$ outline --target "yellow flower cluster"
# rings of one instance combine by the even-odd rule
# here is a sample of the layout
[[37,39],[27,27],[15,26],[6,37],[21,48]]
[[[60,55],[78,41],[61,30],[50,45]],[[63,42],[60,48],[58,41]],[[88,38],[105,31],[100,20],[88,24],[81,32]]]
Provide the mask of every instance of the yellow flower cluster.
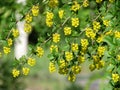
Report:
[[101,22],[93,21],[93,31],[94,29],[97,33],[100,28],[101,27],[100,23]]
[[5,54],[7,54],[11,52],[11,49],[8,47],[3,47],[3,50]]
[[12,74],[14,78],[19,76],[20,72],[19,70],[15,69],[13,69],[12,72]]
[[60,60],[60,64],[59,67],[61,68],[63,68],[68,64],[64,61],[66,60]]
[[36,64],[36,60],[33,58],[28,58],[27,63],[28,65],[33,66]]
[[101,3],[103,1],[101,0],[96,0],[97,3]]
[[44,52],[43,48],[39,47],[37,47],[36,52],[38,57],[42,57],[44,53]]
[[119,75],[117,74],[112,74],[112,79],[115,83],[119,81]]
[[78,50],[78,44],[76,43],[72,43],[71,47],[73,52],[77,52]]
[[66,35],[70,35],[72,30],[71,31],[71,27],[64,27],[64,34]]
[[95,34],[91,28],[86,28],[86,32],[85,30],[86,34],[86,35],[88,38],[95,39],[96,33]]
[[50,51],[51,53],[55,51],[56,52],[58,52],[58,46],[56,45],[51,45],[50,47]]
[[22,68],[23,75],[28,75],[30,70],[29,68],[25,67]]
[[79,10],[80,8],[80,3],[79,5],[77,1],[74,1],[74,3],[71,8],[71,10],[75,11],[75,12]]
[[103,40],[104,36],[102,35],[98,37],[96,41],[99,43],[101,43]]
[[52,12],[47,12],[46,15],[46,24],[48,27],[52,27],[53,23],[53,19],[54,15]]
[[82,49],[84,52],[86,50],[89,43],[88,44],[88,39],[81,39],[81,43]]
[[77,79],[76,78],[75,74],[71,73],[70,75],[69,73],[68,80],[73,82]]
[[19,31],[16,29],[12,29],[12,34],[14,38],[17,38],[19,35]]
[[26,33],[30,33],[32,29],[32,26],[30,24],[26,23],[24,25],[24,30]]
[[64,10],[59,10],[58,15],[59,13],[59,18],[62,19],[64,14]]
[[112,3],[116,0],[109,0],[110,3]]
[[29,14],[28,13],[25,17],[25,22],[28,23],[32,22],[32,16]]
[[113,35],[113,34],[112,30],[110,30],[106,32],[105,35]]
[[7,41],[9,47],[10,46],[11,46],[13,41],[10,37]]
[[85,57],[83,56],[78,56],[77,60],[78,60],[79,63],[81,63],[85,62]]
[[71,52],[66,51],[65,53],[65,57],[67,61],[71,61],[73,58],[73,53]]
[[98,50],[98,54],[100,58],[103,54],[104,56],[105,48],[104,46],[99,46],[97,52]]
[[33,5],[32,8],[32,15],[34,16],[38,16],[39,12],[39,6],[37,5]]
[[53,42],[58,43],[60,40],[60,34],[56,33],[52,35],[53,37]]
[[120,55],[117,55],[117,60],[119,60],[120,62]]
[[83,3],[83,7],[88,7],[89,5],[89,1],[88,0],[84,0]]
[[58,0],[49,0],[49,5],[50,7],[54,7],[58,6],[58,2],[59,4]]
[[120,38],[120,31],[115,31],[115,32],[114,35],[115,33],[115,38]]
[[75,74],[79,74],[81,70],[81,66],[77,65],[73,65],[75,66],[72,66],[72,72]]
[[49,72],[52,73],[56,71],[55,63],[54,62],[50,62],[49,65]]
[[107,27],[109,26],[110,21],[108,20],[103,20],[103,24]]
[[73,27],[78,27],[79,25],[79,18],[71,18],[71,22]]

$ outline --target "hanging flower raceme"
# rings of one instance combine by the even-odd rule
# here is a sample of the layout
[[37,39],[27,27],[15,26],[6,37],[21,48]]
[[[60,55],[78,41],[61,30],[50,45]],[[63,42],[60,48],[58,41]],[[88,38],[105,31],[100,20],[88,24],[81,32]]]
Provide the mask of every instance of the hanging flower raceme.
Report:
[[38,16],[39,12],[39,6],[37,5],[33,5],[32,10],[32,15],[34,16]]

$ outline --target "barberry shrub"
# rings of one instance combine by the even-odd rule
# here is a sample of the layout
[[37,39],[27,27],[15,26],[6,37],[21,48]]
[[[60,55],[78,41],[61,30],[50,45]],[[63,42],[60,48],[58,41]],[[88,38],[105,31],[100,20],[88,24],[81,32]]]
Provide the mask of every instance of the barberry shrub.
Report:
[[31,4],[27,3],[25,11],[22,14],[22,16],[20,20],[16,21],[15,16],[11,26],[11,28],[7,31],[9,32],[4,32],[4,37],[0,37],[2,41],[6,42],[3,46],[3,51],[1,51],[1,54],[9,54],[11,50],[11,46],[12,44],[19,35],[19,32],[16,27],[16,23],[22,20],[25,20],[24,29],[24,31],[28,34],[32,33],[34,29],[37,33],[38,37],[37,42],[34,47],[28,46],[28,53],[25,57],[24,55],[20,60],[15,60],[14,69],[13,67],[12,74],[14,78],[24,75],[28,75],[31,67],[35,65],[36,61],[34,57],[37,56],[37,57],[41,57],[43,56],[45,52],[44,50],[46,46],[49,47],[49,51],[50,51],[48,55],[49,61],[49,70],[51,73],[56,71],[60,74],[64,75],[72,82],[76,80],[76,75],[80,73],[82,69],[81,63],[82,64],[85,62],[92,62],[89,66],[90,71],[99,70],[102,68],[105,68],[110,78],[110,83],[113,88],[113,89],[118,88],[120,88],[120,32],[120,23],[119,25],[120,19],[120,0],[64,0],[33,0]]

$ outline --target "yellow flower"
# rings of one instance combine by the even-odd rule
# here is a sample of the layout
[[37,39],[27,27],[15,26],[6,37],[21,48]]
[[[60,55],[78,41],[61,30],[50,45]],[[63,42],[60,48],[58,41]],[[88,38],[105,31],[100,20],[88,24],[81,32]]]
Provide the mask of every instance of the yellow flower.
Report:
[[25,67],[22,68],[23,75],[28,75],[30,70],[29,68]]
[[16,38],[19,36],[19,31],[17,29],[13,29],[12,32],[13,37]]
[[120,38],[120,31],[115,31],[115,32],[114,35],[115,33],[115,38]]
[[108,20],[103,20],[103,24],[107,27],[109,26],[109,22],[111,21]]
[[59,10],[58,15],[59,13],[59,18],[62,19],[64,14],[64,10]]
[[112,3],[116,0],[109,0],[110,3]]
[[83,3],[83,7],[88,7],[89,5],[89,1],[88,0],[84,0]]
[[120,62],[120,55],[117,55],[117,60],[119,60]]
[[72,67],[72,72],[75,74],[79,74],[81,70],[81,66],[75,65],[73,66]]
[[112,30],[110,30],[106,32],[105,35],[113,35],[113,34]]
[[61,68],[65,68],[67,66],[67,62],[64,61],[66,60],[60,60],[59,68],[60,67]]
[[49,0],[49,5],[50,7],[54,7],[58,6],[59,1],[57,0]]
[[52,27],[53,23],[53,19],[54,15],[52,12],[47,12],[46,15],[46,24],[48,27]]
[[71,47],[72,49],[72,51],[78,51],[78,44],[76,43],[72,43]]
[[30,33],[32,29],[32,26],[30,24],[26,23],[25,23],[24,27],[24,31],[27,33]]
[[96,68],[94,64],[90,64],[89,67],[89,69],[92,71],[96,69],[94,68]]
[[103,40],[103,35],[102,35],[98,37],[96,41],[99,43],[101,43]]
[[52,73],[56,71],[55,63],[54,62],[50,62],[49,65],[49,72]]
[[58,43],[60,40],[60,34],[56,33],[52,35],[53,37],[53,42]]
[[51,44],[50,49],[51,54],[53,51],[58,52],[58,46],[56,45],[52,45]]
[[89,44],[87,39],[81,39],[81,44],[83,52],[84,51],[87,49],[88,44]]
[[38,16],[39,12],[39,6],[37,5],[35,6],[34,4],[32,7],[32,15],[34,16]]
[[5,54],[7,54],[11,52],[11,49],[8,47],[3,47],[3,50]]
[[29,14],[28,13],[25,17],[25,21],[28,23],[32,22],[32,16]]
[[10,37],[7,41],[9,47],[10,46],[11,46],[13,41],[12,40]]
[[79,63],[81,63],[85,62],[85,57],[83,56],[78,56],[77,60],[78,60]]
[[67,52],[69,51],[65,52],[65,57],[67,61],[71,61],[73,58],[73,53],[71,52]]
[[13,69],[12,72],[12,74],[14,78],[19,76],[20,72],[19,70],[15,69]]
[[98,50],[98,54],[100,58],[103,54],[104,56],[105,48],[104,46],[99,46],[97,52]]
[[75,74],[72,74],[72,73],[68,76],[68,80],[72,82],[73,82],[77,79],[76,78]]
[[101,0],[96,0],[97,3],[101,3],[103,1]]
[[93,22],[93,30],[95,30],[97,32],[100,28],[101,27],[100,22],[94,21]]
[[119,81],[119,75],[117,74],[112,74],[112,79],[115,83]]
[[71,22],[73,27],[78,27],[79,25],[79,18],[71,18]]
[[79,10],[80,8],[80,3],[79,5],[77,1],[74,1],[74,3],[71,8],[71,10],[75,11],[75,12]]
[[39,47],[38,46],[36,50],[37,54],[38,57],[42,57],[44,53],[44,52],[43,48]]
[[31,66],[34,66],[36,64],[36,60],[33,58],[28,58],[27,64]]
[[91,28],[86,28],[86,32],[85,30],[86,34],[86,35],[88,38],[95,39],[96,33],[94,32],[93,31]]
[[64,27],[64,34],[66,35],[70,35],[72,30],[71,31],[71,27]]
[[104,60],[100,60],[99,62],[99,66],[102,68],[103,66],[104,68],[105,62]]

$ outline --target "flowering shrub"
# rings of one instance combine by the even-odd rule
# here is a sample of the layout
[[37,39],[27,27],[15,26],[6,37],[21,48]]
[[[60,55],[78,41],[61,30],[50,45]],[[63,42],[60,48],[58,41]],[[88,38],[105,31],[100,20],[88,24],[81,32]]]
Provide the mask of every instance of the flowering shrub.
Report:
[[[44,47],[47,43],[48,44],[50,49],[50,52],[48,56],[50,62],[49,65],[49,70],[51,73],[56,71],[60,74],[67,76],[69,81],[75,81],[76,77],[76,75],[80,73],[82,69],[81,63],[92,61],[92,63],[88,66],[91,71],[95,70],[99,70],[102,68],[106,68],[106,69],[110,74],[110,78],[111,76],[110,82],[114,89],[115,88],[119,88],[120,82],[120,23],[119,25],[120,19],[120,7],[119,9],[120,1],[118,0],[73,0],[75,1],[69,0],[41,0],[43,1],[36,0],[35,4],[31,6],[21,18],[25,20],[24,31],[29,34],[33,31],[32,27],[36,27],[37,26],[33,23],[39,21],[40,19],[40,23],[38,23],[40,28],[39,30],[36,29],[39,35],[37,45],[36,43],[36,48],[33,48],[29,50],[27,56],[23,56],[20,60],[15,60],[15,65],[12,71],[12,74],[15,78],[21,75],[28,75],[30,70],[28,66],[34,66],[36,61],[33,57],[36,56],[41,57],[45,54]],[[19,32],[15,27],[16,23],[20,21],[15,22],[12,26],[10,31],[6,34],[5,34],[7,38],[1,38],[2,41],[3,39],[6,43],[3,47],[3,53],[5,54],[9,54],[10,52],[10,48],[15,39],[19,36]]]

